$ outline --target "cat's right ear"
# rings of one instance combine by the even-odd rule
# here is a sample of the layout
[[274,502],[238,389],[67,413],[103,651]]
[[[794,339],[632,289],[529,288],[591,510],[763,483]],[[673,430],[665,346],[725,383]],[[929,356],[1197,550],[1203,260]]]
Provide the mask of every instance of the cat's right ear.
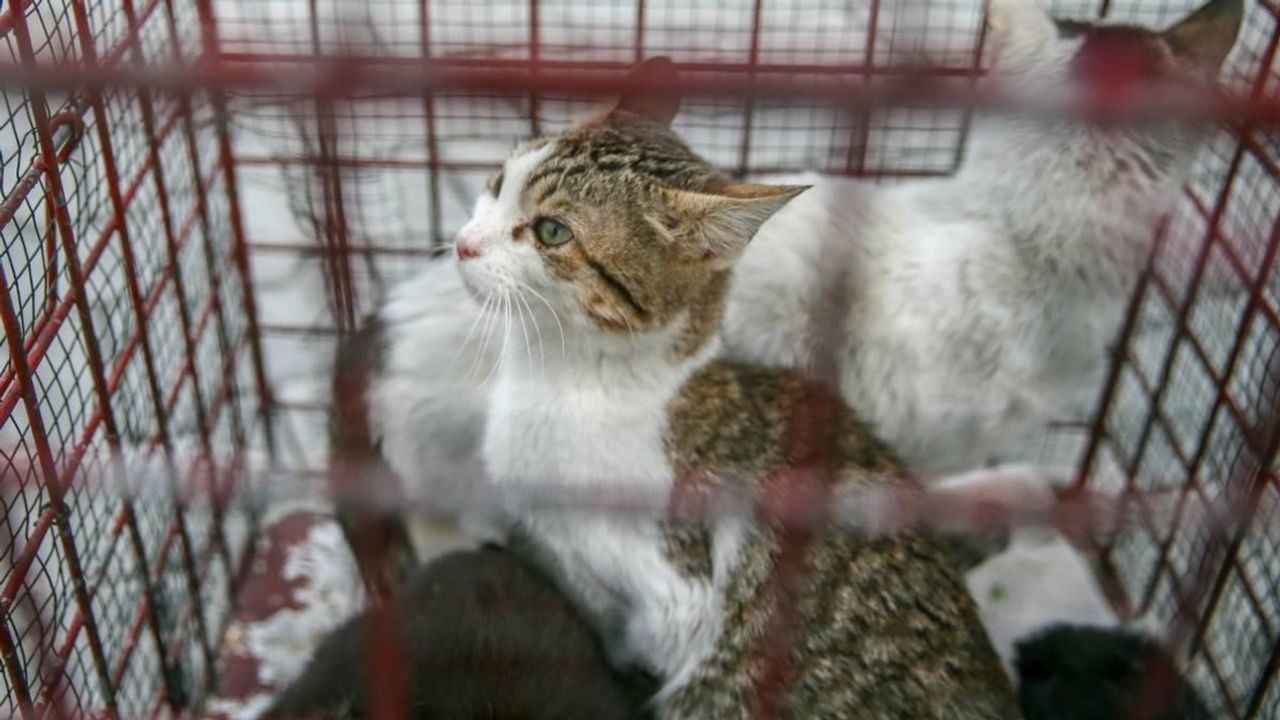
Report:
[[987,11],[987,29],[994,65],[1001,68],[1014,70],[1033,65],[1038,57],[1042,57],[1046,48],[1058,38],[1057,29],[1052,18],[1038,0],[988,0]]
[[665,191],[670,219],[665,225],[668,233],[675,228],[693,259],[705,263],[714,270],[723,270],[731,266],[765,222],[795,197],[807,190],[811,186],[738,184],[727,183],[703,192],[669,189]]
[[1175,55],[1188,60],[1204,71],[1215,74],[1235,44],[1243,19],[1243,0],[1212,0],[1179,22],[1165,30],[1162,36]]
[[633,67],[627,77],[628,84],[639,88],[634,91],[624,94],[611,111],[623,111],[641,115],[661,125],[669,127],[679,110],[681,100],[678,94],[670,90],[678,81],[678,72],[674,63],[664,55],[650,58]]

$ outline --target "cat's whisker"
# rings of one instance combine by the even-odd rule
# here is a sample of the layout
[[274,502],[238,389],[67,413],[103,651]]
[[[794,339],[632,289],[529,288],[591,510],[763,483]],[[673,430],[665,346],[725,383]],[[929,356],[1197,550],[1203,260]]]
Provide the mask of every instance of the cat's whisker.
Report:
[[[477,361],[484,357],[488,349],[492,334],[497,324],[497,310],[499,297],[495,291],[491,291],[492,303],[486,305],[486,310],[485,314],[486,318],[480,348],[477,354]],[[479,361],[473,364],[471,371],[468,375],[468,380],[474,380],[478,375],[480,366]]]
[[474,381],[478,379],[479,367],[479,361],[484,358],[489,349],[492,334],[496,325],[498,298],[496,292],[491,291],[488,303],[485,308],[485,316],[480,343],[468,379]]
[[484,324],[480,338],[480,343],[475,360],[471,365],[467,378],[469,382],[477,382],[478,388],[478,377],[480,361],[484,358],[488,350],[491,335],[496,311],[496,295],[493,296],[494,303],[485,305]]
[[501,306],[505,321],[502,344],[491,369],[479,386],[483,388],[496,373],[501,366],[506,353],[511,331],[511,325],[510,302],[509,291],[504,288],[500,295]]
[[556,323],[559,331],[562,348],[562,357],[567,355],[566,339],[563,326],[556,310],[542,294],[538,292],[527,283],[521,283],[522,286],[531,293],[547,307]]
[[[474,322],[476,326],[480,331],[476,336],[475,340],[476,344],[476,357],[482,357],[485,347],[485,336],[484,329],[487,325],[488,312],[490,303],[493,295],[489,294],[485,298],[478,315]],[[466,377],[469,381],[474,373],[474,362],[467,370]],[[465,348],[468,343],[463,343]],[[461,348],[458,355],[461,356]]]
[[521,303],[521,297],[519,291],[512,291],[511,295],[514,300],[513,304],[519,321],[526,347],[526,354],[529,369],[531,373],[533,369],[533,359],[530,339],[527,326],[524,317],[524,309]]
[[545,371],[545,349],[539,325],[535,314],[527,300],[522,294],[517,294],[517,300],[523,304],[525,309],[527,310],[537,338],[539,347],[540,369]]
[[455,352],[447,368],[447,372],[452,372],[454,366],[464,350],[469,346],[473,338],[474,333],[479,326],[481,321],[485,316],[485,312],[493,296],[493,291],[489,291],[486,295],[479,312],[469,328],[467,333],[463,341]]

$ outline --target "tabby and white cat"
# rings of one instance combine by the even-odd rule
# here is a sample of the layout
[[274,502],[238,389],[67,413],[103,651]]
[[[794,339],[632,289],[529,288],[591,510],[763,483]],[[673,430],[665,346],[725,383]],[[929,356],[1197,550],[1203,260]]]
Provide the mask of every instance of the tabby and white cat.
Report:
[[[624,101],[615,109],[554,137],[524,145],[509,159],[455,243],[464,285],[484,306],[522,306],[522,318],[563,329],[564,350],[537,355],[520,325],[507,324],[489,396],[482,452],[485,470],[496,487],[533,490],[550,485],[623,493],[646,490],[662,498],[724,484],[758,491],[785,481],[789,471],[813,469],[792,455],[787,436],[817,390],[798,373],[717,361],[719,328],[733,266],[760,226],[806,187],[732,184],[688,148],[666,125],[673,113],[663,102]],[[516,505],[513,511],[515,544],[547,567],[602,633],[615,664],[638,666],[665,681],[655,701],[659,718],[754,718],[765,668],[760,649],[775,608],[771,582],[780,553],[777,529],[738,518],[718,518],[676,525],[659,517]],[[1018,717],[1015,697],[961,578],[938,540],[906,531],[872,538],[843,529],[820,528],[806,553],[788,676],[777,699],[785,717],[993,720]],[[835,493],[879,483],[908,484],[897,461],[866,425],[836,400],[831,420]],[[641,72],[664,72],[665,63],[650,63]]]
[[[885,187],[835,179],[807,178],[814,187],[765,223],[735,272],[723,333],[728,358],[801,367],[811,359],[807,334],[813,293],[831,259],[823,252],[833,241],[849,247],[850,305],[841,385],[847,399],[918,472],[930,475],[965,470],[1018,452],[1052,420],[1082,415],[1093,400],[1104,353],[1159,216],[1169,210],[1195,153],[1199,132],[1170,126],[1098,127],[1047,118],[987,118],[976,123],[967,161],[955,178]],[[356,342],[383,349],[380,362],[367,377],[370,431],[393,470],[411,480],[425,468],[474,466],[485,413],[483,382],[498,361],[497,342],[481,343],[480,305],[467,297],[453,262],[435,261],[417,277],[395,289],[378,315],[379,333]],[[1137,58],[1150,78],[1177,84],[1209,83],[1234,42],[1242,16],[1242,0],[1214,0],[1162,33],[1136,27],[1053,21],[1034,0],[991,0],[992,81],[1044,88],[1078,85],[1100,58]],[[559,353],[558,329],[540,328],[545,353]]]
[[[1034,117],[984,119],[975,125],[969,158],[956,178],[886,188],[837,179],[806,178],[814,187],[766,222],[736,269],[723,329],[727,358],[803,367],[808,361],[811,300],[836,247],[848,277],[849,306],[841,385],[846,398],[918,473],[942,475],[1016,454],[1054,418],[1081,416],[1093,398],[1107,343],[1160,215],[1169,208],[1195,151],[1197,131],[1167,126],[1105,127]],[[419,495],[454,495],[473,486],[466,478],[479,476],[478,449],[486,414],[485,383],[499,362],[497,321],[487,320],[464,288],[454,262],[436,259],[414,279],[398,287],[367,328],[344,348],[336,373],[338,409],[334,443],[339,455],[361,462],[383,461]],[[1101,60],[1136,58],[1146,77],[1177,84],[1209,83],[1233,44],[1243,15],[1241,0],[1214,0],[1161,34],[1137,27],[1053,21],[1033,0],[992,0],[989,13],[993,81],[1046,88],[1078,85]],[[501,540],[501,530],[467,515],[461,531],[451,516],[417,517],[412,525],[419,554],[437,553],[482,539]],[[346,525],[374,549],[404,544],[405,535],[394,516],[374,520],[351,514]],[[559,352],[558,327],[535,325],[540,354]],[[671,98],[650,113],[667,121],[677,113],[678,100]],[[500,174],[477,205],[477,217],[504,184]],[[387,570],[361,565],[376,585],[392,583]],[[426,490],[428,469],[436,483]]]

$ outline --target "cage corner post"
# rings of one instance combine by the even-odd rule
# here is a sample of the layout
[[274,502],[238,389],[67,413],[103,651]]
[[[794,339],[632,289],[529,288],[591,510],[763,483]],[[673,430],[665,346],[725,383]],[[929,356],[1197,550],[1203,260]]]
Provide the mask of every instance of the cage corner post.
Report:
[[[209,91],[214,113],[218,143],[218,155],[227,197],[236,269],[242,285],[244,310],[248,328],[248,339],[260,407],[259,414],[269,459],[273,465],[278,462],[279,450],[274,426],[276,405],[269,381],[262,346],[262,336],[252,274],[250,252],[241,210],[236,160],[231,134],[228,100],[225,88],[213,87]],[[213,0],[196,0],[202,44],[201,60],[207,67],[219,69],[224,67],[216,13]]]

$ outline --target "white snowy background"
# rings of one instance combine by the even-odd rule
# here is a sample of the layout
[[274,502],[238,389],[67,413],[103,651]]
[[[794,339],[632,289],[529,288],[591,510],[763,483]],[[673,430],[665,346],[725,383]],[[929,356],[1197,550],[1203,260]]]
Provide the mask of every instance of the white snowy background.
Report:
[[[235,98],[230,120],[239,159],[240,196],[247,239],[258,247],[251,260],[269,382],[283,409],[277,420],[281,467],[295,480],[323,467],[333,319],[312,218],[323,218],[320,180],[313,166],[291,161],[316,156],[315,103],[307,98]],[[422,99],[372,99],[336,105],[337,156],[397,162],[395,168],[342,170],[341,183],[352,243],[419,249],[451,237],[489,171],[513,144],[532,133],[528,99],[450,95],[433,99],[437,158],[473,168],[432,174]],[[871,35],[871,4],[865,0],[776,0],[762,3],[762,30],[754,47],[761,64],[883,65],[924,59],[954,67],[970,67],[981,21],[981,0],[882,2]],[[857,120],[826,108],[760,104],[753,109],[747,164],[749,170],[814,168],[840,173],[861,153],[866,173],[948,172],[956,161],[964,120],[956,113],[900,111],[873,115],[863,145],[855,142]],[[429,43],[433,56],[526,59],[535,30],[542,60],[590,59],[628,63],[636,57],[636,3],[569,0],[540,2],[536,27],[526,2],[429,1]],[[307,55],[348,51],[414,59],[424,51],[419,2],[319,0],[314,19],[305,0],[215,0],[225,52]],[[1008,635],[1049,615],[1101,617],[1087,566],[1062,559],[1064,549],[1029,536],[971,580],[990,617],[1008,618]],[[94,607],[112,665],[118,658],[142,588],[128,538],[114,528],[120,497],[83,482],[69,497],[75,539],[95,592]],[[645,2],[643,55],[668,54],[679,62],[746,62],[752,51],[753,1],[709,3]],[[95,405],[80,320],[72,312],[36,368],[43,420],[60,454],[76,444]],[[1230,581],[1207,644],[1225,671],[1224,685],[1196,664],[1196,679],[1214,702],[1247,696],[1276,634],[1260,623],[1239,583]],[[27,331],[48,293],[67,293],[65,262],[56,263],[50,283],[45,258],[46,210],[38,187],[11,222],[0,228],[1,262]],[[1220,223],[1221,233],[1246,260],[1256,261],[1280,209],[1280,189],[1259,160],[1243,157]],[[4,489],[9,516],[0,537],[10,563],[23,549],[45,501],[33,472],[29,424],[20,405],[0,431],[0,451],[24,482]],[[63,638],[75,611],[62,553],[51,532],[35,551],[39,568],[7,617],[19,632],[41,621]],[[61,172],[81,254],[112,218],[97,138],[91,126]],[[88,276],[93,327],[109,363],[127,352],[123,342],[135,326],[121,277],[123,258],[113,241]],[[681,114],[676,127],[705,156],[729,169],[739,169],[745,119],[742,104],[694,102]],[[142,364],[134,351],[114,402],[130,477],[158,468],[142,448],[155,430]],[[0,119],[0,194],[8,196],[39,155],[24,93],[8,92]],[[1229,292],[1197,305],[1188,322],[1204,338],[1215,369],[1224,369],[1242,304]],[[143,279],[154,278],[167,260],[153,189],[144,182],[128,219]],[[42,61],[80,57],[69,9],[52,0],[36,3],[30,21]],[[1170,416],[1197,418],[1184,408],[1211,407],[1212,380],[1184,344],[1171,367]],[[353,260],[360,312],[369,312],[390,284],[409,275],[422,260],[403,254]],[[137,98],[127,93],[109,96],[107,105],[122,176],[130,177],[144,156]],[[1176,468],[1175,456],[1195,452],[1200,421],[1155,431],[1141,467],[1153,486]],[[1159,377],[1171,341],[1174,313],[1157,298],[1147,303],[1143,341],[1134,349],[1138,367],[1150,380]],[[1245,572],[1268,593],[1263,610],[1272,631],[1280,622],[1275,538],[1256,533],[1245,540]],[[1253,10],[1226,76],[1239,89],[1256,74],[1275,20],[1258,5]],[[182,351],[173,293],[166,293],[149,328],[163,387],[171,387]],[[144,639],[129,664],[119,698],[125,717],[148,706],[155,688],[156,648]],[[302,647],[357,602],[348,597],[293,625],[276,673],[296,672]],[[186,217],[196,199],[183,139],[175,132],[162,148],[176,217]],[[1152,540],[1137,532],[1121,538],[1120,566],[1127,589],[1141,595],[1156,567]],[[1225,133],[1206,148],[1193,190],[1211,209],[1237,146]],[[1148,412],[1137,373],[1125,372],[1110,429],[1127,442],[1135,437]],[[1250,397],[1275,342],[1253,323],[1232,388],[1239,397]],[[152,559],[164,540],[172,498],[151,491],[137,501],[142,543]],[[1163,26],[1194,5],[1194,1],[1112,2],[1110,18]],[[82,632],[68,659],[73,702],[96,706],[101,699]],[[194,396],[186,389],[169,419],[177,457],[186,458],[195,445]],[[227,606],[225,569],[215,562],[205,584],[207,633],[212,644]],[[210,265],[193,241],[180,258],[191,305],[208,295]],[[114,2],[89,4],[98,50],[118,43],[126,28]],[[222,254],[231,247],[224,186],[219,175],[208,187],[210,229]],[[567,98],[544,98],[537,113],[543,131],[560,127],[591,104]],[[198,350],[206,403],[218,384],[222,358],[211,330]],[[172,63],[168,26],[154,18],[142,36],[147,60]],[[1228,465],[1229,427],[1222,417],[1208,442],[1206,478]],[[1027,454],[1059,464],[1072,461],[1079,442],[1067,431]],[[175,26],[188,60],[200,47],[194,7],[179,2]],[[1171,573],[1162,573],[1153,600],[1154,627],[1162,627],[1175,610]],[[1178,207],[1172,234],[1198,239],[1205,224],[1193,201]],[[197,108],[197,146],[203,162],[217,154],[210,107]],[[1170,564],[1180,572],[1193,565],[1201,538],[1188,532],[1175,538]],[[102,475],[111,467],[102,430],[93,435],[83,475]],[[232,359],[245,412],[255,406],[249,354]],[[231,507],[228,543],[239,548],[251,510],[247,502]],[[222,286],[233,336],[244,328],[236,282]],[[188,514],[202,550],[212,513],[198,496]],[[188,597],[172,551],[163,590],[176,601]],[[1168,278],[1186,278],[1189,257],[1171,252],[1160,259]],[[1097,2],[1053,2],[1058,14],[1091,18]],[[40,648],[34,634],[21,633],[32,685]],[[235,431],[227,409],[213,431],[226,448]],[[1114,455],[1103,453],[1099,477],[1123,477]],[[260,433],[252,433],[254,469],[267,469]],[[431,183],[437,183],[442,216],[430,217]],[[6,37],[0,60],[16,59],[12,37]],[[193,650],[182,655],[197,675],[202,661]],[[172,99],[156,98],[158,116],[168,113]],[[218,255],[213,265],[232,275],[230,262]],[[1280,707],[1274,688],[1265,707]]]

